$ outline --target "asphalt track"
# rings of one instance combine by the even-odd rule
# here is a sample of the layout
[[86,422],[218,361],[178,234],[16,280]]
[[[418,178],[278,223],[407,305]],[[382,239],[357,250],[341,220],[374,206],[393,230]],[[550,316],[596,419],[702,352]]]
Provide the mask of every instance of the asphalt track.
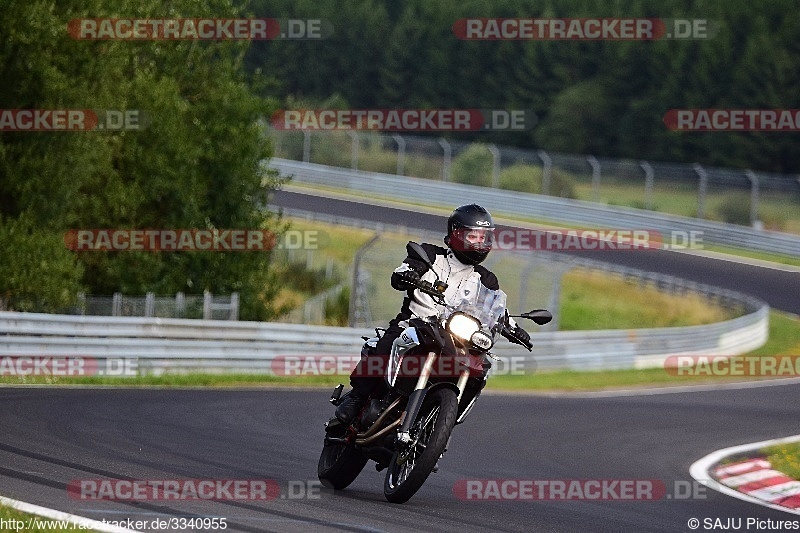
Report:
[[791,520],[799,517],[748,503],[709,490],[691,499],[664,498],[654,501],[470,501],[456,498],[452,487],[461,479],[573,480],[578,479],[661,480],[672,495],[676,481],[691,482],[688,470],[693,461],[718,448],[796,433],[800,410],[797,400],[800,385],[782,385],[763,388],[605,398],[484,395],[465,424],[456,427],[449,451],[418,494],[404,505],[387,504],[382,495],[383,475],[369,465],[351,487],[339,493],[322,492],[312,499],[277,498],[271,501],[150,501],[131,503],[71,499],[65,489],[72,480],[106,478],[159,479],[272,479],[286,492],[290,482],[314,481],[324,422],[331,413],[327,391],[0,388],[0,495],[100,520],[152,520],[158,517],[225,517],[230,531],[688,531],[688,519]]
[[[626,250],[622,251],[608,250],[565,252],[566,253],[652,272],[656,272],[753,295],[767,302],[771,307],[800,315],[800,272],[783,270],[684,253],[678,253],[665,250]],[[271,200],[271,206],[291,208],[381,223],[444,233],[446,218],[438,215],[421,212],[287,191],[276,191]]]
[[[411,501],[403,505],[387,504],[382,495],[382,476],[369,465],[351,487],[339,493],[322,491],[309,498],[279,498],[269,501],[154,501],[120,502],[73,499],[65,487],[74,480],[103,478],[152,480],[197,479],[233,480],[274,479],[284,495],[306,483],[314,491],[323,424],[331,412],[326,391],[105,389],[0,388],[0,495],[101,520],[152,520],[158,518],[224,517],[230,531],[689,531],[688,519],[711,520],[788,520],[796,517],[703,489],[687,499],[674,488],[690,486],[689,465],[715,449],[796,433],[800,410],[797,400],[800,384],[744,389],[613,397],[484,395],[466,423],[458,427],[440,469]],[[689,255],[650,251],[633,253],[591,252],[591,257],[734,289],[760,297],[779,309],[800,313],[798,274]],[[459,499],[452,490],[460,481],[484,479],[575,480],[650,480],[664,484],[669,495],[654,501],[476,501]],[[443,217],[280,191],[273,204],[424,229],[441,230]]]

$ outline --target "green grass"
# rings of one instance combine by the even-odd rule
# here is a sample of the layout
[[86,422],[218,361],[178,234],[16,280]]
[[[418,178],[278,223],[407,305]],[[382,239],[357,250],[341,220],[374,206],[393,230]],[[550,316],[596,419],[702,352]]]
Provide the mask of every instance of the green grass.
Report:
[[800,480],[800,443],[790,443],[764,448],[762,451],[773,468],[796,480]]
[[329,256],[338,265],[346,266],[351,263],[358,249],[371,238],[375,232],[370,230],[339,225],[327,224],[300,218],[284,217],[290,225],[290,230],[309,231],[318,231],[318,242],[319,248],[316,252],[312,265],[317,267],[325,266],[325,261]]
[[[665,187],[655,185],[653,192],[653,210],[660,212],[668,213],[691,217],[695,217],[697,210],[697,190],[686,186]],[[599,198],[599,203],[645,209],[644,183],[640,186],[615,183],[605,183],[601,182]],[[575,187],[578,199],[586,201],[595,201],[591,183],[577,183]]]
[[735,317],[731,311],[711,304],[698,294],[687,294],[677,297],[657,290],[651,286],[642,287],[637,280],[627,281],[617,276],[581,269],[577,269],[563,275],[560,320],[560,330],[584,330],[674,327],[715,323]]
[[[57,531],[76,532],[80,531],[85,533],[88,529],[81,529],[73,526],[69,527],[50,528],[46,527],[48,525],[54,524],[56,521],[42,517],[21,512],[8,506],[0,504],[0,522],[6,523],[6,527],[0,527],[0,532],[12,532],[23,531],[26,533],[41,533],[53,531]],[[22,529],[17,529],[9,527],[9,520],[21,521],[25,523]],[[28,520],[37,520],[40,524],[43,522],[50,522],[43,527],[35,527],[31,521],[31,527],[28,527]]]
[[738,381],[732,378],[712,378],[704,376],[674,376],[669,374],[662,368],[585,371],[562,370],[556,371],[539,372],[523,375],[506,375],[491,377],[486,390],[555,392],[566,391],[596,391],[610,389],[636,388],[650,386],[669,386]]
[[713,244],[704,244],[703,249],[712,252],[716,252],[724,254],[745,257],[758,260],[800,267],[800,257],[793,257],[780,254],[750,250],[745,250],[737,248]]
[[[375,234],[370,230],[320,223],[299,218],[285,217],[290,231],[317,232],[308,234],[316,239],[318,248],[310,251],[308,257],[305,250],[295,250],[293,259],[288,250],[276,250],[276,267],[284,269],[283,278],[289,281],[278,293],[273,304],[277,307],[288,305],[295,309],[299,308],[306,299],[340,281],[349,287],[351,274],[351,263],[358,249]],[[329,260],[333,263],[332,280],[323,280],[319,274],[327,269]],[[323,285],[315,291],[301,290],[300,285]]]
[[774,356],[779,355],[783,356],[790,355],[800,356],[800,317],[790,314],[771,310],[769,322],[769,337],[766,343],[760,348],[749,353],[749,355],[768,356]]
[[[718,383],[732,381],[741,381],[741,378],[714,376],[677,376],[666,371],[662,368],[607,370],[601,371],[558,371],[538,372],[527,375],[503,375],[492,378],[486,387],[502,390],[524,390],[545,391],[552,390],[585,391],[637,386],[660,385],[682,385],[704,383]],[[800,355],[800,317],[776,311],[770,311],[769,337],[764,346],[745,355],[753,356]],[[534,359],[537,351],[534,347]],[[533,339],[535,345],[535,335]]]
[[[762,193],[759,199],[759,217],[767,229],[792,233],[800,233],[800,203],[790,194]],[[749,192],[741,190],[724,191],[715,188],[707,193],[704,217],[709,220],[734,222],[742,224],[749,224]],[[685,184],[661,184],[656,183],[653,190],[652,201],[652,211],[691,217],[697,216],[698,200],[697,186]],[[606,204],[645,209],[644,185],[614,182],[601,182],[599,201]],[[591,183],[577,183],[575,187],[578,200],[595,201]],[[738,220],[726,220],[731,204],[740,205]]]

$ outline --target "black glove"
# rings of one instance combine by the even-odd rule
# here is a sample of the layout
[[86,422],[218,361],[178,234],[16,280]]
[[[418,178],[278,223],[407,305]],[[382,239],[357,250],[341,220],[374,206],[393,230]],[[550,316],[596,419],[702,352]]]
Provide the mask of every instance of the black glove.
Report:
[[410,269],[397,273],[397,275],[400,281],[408,285],[416,285],[420,280],[420,275],[414,269]]
[[517,325],[512,328],[506,328],[500,333],[506,338],[513,341],[512,339],[520,341],[521,344],[526,345],[530,345],[530,335],[523,329]]

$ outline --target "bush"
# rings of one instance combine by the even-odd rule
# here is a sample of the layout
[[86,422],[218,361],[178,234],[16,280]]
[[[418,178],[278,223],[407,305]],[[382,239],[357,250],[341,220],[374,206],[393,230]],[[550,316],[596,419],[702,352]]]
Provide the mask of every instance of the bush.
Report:
[[404,175],[409,176],[437,180],[441,180],[443,163],[441,159],[437,159],[425,156],[416,155],[409,157],[407,153],[404,171]]
[[353,142],[351,137],[344,132],[336,131],[326,131],[322,132],[311,132],[310,162],[315,163],[345,168],[350,168],[352,163],[352,150]]
[[492,180],[493,156],[486,146],[482,144],[477,143],[470,146],[452,160],[451,171],[451,181],[464,184],[483,186],[491,186]]
[[349,287],[344,287],[340,293],[334,298],[327,300],[324,306],[325,324],[335,326],[347,326],[349,319],[349,310],[350,292]]
[[83,289],[80,282],[84,270],[73,254],[66,247],[63,234],[36,229],[28,218],[24,216],[19,219],[0,219],[0,265],[0,309],[29,312],[62,312],[77,302],[77,293]]
[[379,145],[374,144],[367,147],[361,146],[358,165],[359,170],[389,174],[396,174],[397,168],[397,152],[384,149]]
[[723,198],[714,211],[722,221],[729,223],[750,226],[750,212],[751,208],[750,197],[748,193],[739,192],[725,194]]
[[[499,187],[502,189],[533,193],[542,194],[543,171],[542,167],[522,164],[516,164],[503,170],[499,177]],[[550,195],[576,199],[576,195],[573,178],[565,172],[554,168],[551,172]]]

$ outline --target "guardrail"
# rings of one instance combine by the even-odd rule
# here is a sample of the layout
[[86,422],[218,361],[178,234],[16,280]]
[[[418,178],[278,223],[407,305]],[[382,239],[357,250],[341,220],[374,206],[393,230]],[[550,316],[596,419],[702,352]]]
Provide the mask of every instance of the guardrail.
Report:
[[[186,371],[273,373],[272,362],[279,356],[358,356],[362,343],[361,336],[374,334],[370,329],[299,325],[295,324],[131,317],[98,317],[9,312],[0,312],[0,362],[7,357],[73,357],[92,358],[99,361],[111,359],[134,359],[140,373],[149,374]],[[731,320],[709,325],[673,328],[553,332],[533,332],[534,351],[532,357],[522,348],[500,340],[494,352],[501,357],[526,357],[525,370],[532,371],[537,368],[598,369],[658,367],[669,355],[690,354],[738,355],[761,346],[767,340],[768,306],[760,302],[755,310],[753,298],[743,297],[742,304],[750,308],[748,314]],[[5,366],[0,363],[0,375],[5,373]]]
[[482,205],[494,213],[601,228],[657,230],[667,235],[673,231],[690,232],[702,232],[703,242],[733,246],[800,257],[800,237],[778,232],[760,230],[729,224],[618,206],[604,206],[589,202],[467,185],[333,167],[323,165],[273,158],[268,165],[286,175],[294,175],[294,182],[326,186],[386,198],[408,198],[412,194],[428,203],[447,207],[474,202],[479,197]]

